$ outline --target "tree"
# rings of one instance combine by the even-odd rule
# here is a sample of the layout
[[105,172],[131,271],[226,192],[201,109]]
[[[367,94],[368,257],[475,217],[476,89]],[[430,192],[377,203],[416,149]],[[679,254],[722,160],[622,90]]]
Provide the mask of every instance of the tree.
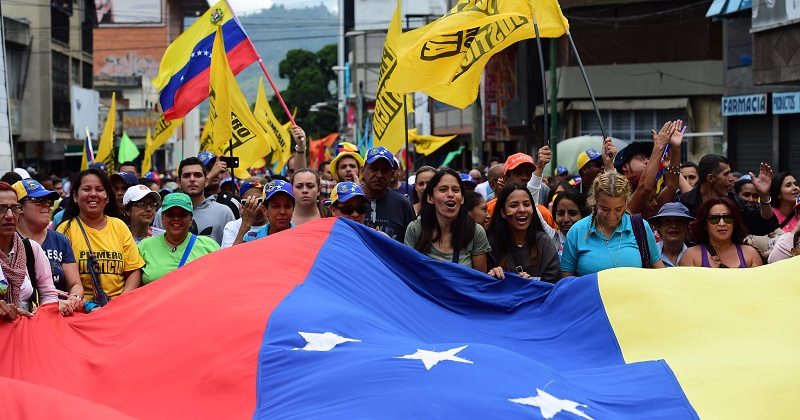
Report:
[[[288,87],[281,94],[291,111],[297,108],[296,122],[305,129],[308,135],[314,137],[320,137],[332,132],[338,131],[338,117],[336,103],[336,83],[337,75],[331,68],[337,64],[337,48],[335,44],[329,44],[315,53],[301,49],[293,49],[288,51],[285,58],[279,63],[279,77],[289,79]],[[289,121],[275,96],[269,102],[278,120]],[[328,103],[332,106],[321,107],[316,113],[308,111],[312,106],[322,102]]]

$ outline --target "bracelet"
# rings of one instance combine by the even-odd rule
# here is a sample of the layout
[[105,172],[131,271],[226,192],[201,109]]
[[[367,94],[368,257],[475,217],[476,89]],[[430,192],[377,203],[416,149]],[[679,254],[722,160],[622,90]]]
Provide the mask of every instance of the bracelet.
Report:
[[667,168],[666,171],[669,175],[674,175],[676,176],[681,174],[680,168],[678,167],[673,167],[671,166]]
[[766,201],[760,201],[760,205],[770,205],[772,200],[772,199],[771,195]]

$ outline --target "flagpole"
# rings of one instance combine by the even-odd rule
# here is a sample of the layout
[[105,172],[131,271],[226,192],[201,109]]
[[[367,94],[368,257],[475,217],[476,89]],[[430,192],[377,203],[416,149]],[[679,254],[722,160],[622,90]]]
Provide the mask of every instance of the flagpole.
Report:
[[[293,126],[297,126],[293,116],[289,110],[274,82],[263,63],[263,59],[248,35],[244,36],[252,47],[258,58],[258,63],[262,70],[286,114]],[[225,0],[226,5],[231,12],[235,20],[240,23],[235,13],[228,0]],[[244,27],[240,24],[239,26],[244,30]]]
[[542,88],[543,108],[544,112],[543,114],[544,120],[543,141],[543,145],[549,145],[548,135],[549,137],[549,123],[547,89],[545,70],[543,58],[543,53],[541,39],[537,20],[534,13],[532,15],[538,51]]
[[567,28],[566,35],[577,60],[578,65],[584,80],[586,86],[598,120],[603,139],[605,139],[607,136],[596,100],[589,82],[587,74],[571,34]]
[[[405,156],[402,158],[406,161],[405,164],[405,182],[407,183],[409,178],[408,153],[409,155],[409,138],[408,134],[409,126],[408,121],[407,104],[407,100],[408,94],[403,94],[404,101],[403,104],[403,112],[405,127],[404,133],[405,135]],[[409,186],[407,184],[406,192]]]

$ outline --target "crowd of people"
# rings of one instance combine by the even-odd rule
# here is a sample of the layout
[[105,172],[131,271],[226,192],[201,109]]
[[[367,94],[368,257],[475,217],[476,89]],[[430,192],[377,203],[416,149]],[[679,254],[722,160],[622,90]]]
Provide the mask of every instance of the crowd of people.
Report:
[[390,151],[380,146],[362,152],[352,143],[340,143],[335,158],[314,170],[303,164],[304,133],[298,126],[291,130],[299,151],[286,164],[285,176],[275,174],[232,180],[225,161],[208,152],[182,160],[174,177],[153,172],[140,176],[133,161],[122,164],[119,172],[110,173],[102,163],[94,163],[67,181],[15,170],[0,177],[0,319],[12,320],[21,315],[32,316],[38,306],[56,302],[62,315],[99,310],[114,298],[155,281],[187,263],[222,249],[257,240],[320,218],[342,217],[365,225],[433,259],[462,265],[502,280],[510,273],[528,281],[556,282],[565,277],[586,275],[617,267],[668,268],[675,267],[748,268],[800,255],[800,189],[796,178],[788,172],[777,174],[764,162],[757,173],[735,173],[724,156],[706,155],[696,163],[680,161],[684,132],[683,121],[671,121],[652,133],[653,142],[635,142],[618,151],[610,139],[604,139],[601,150],[583,149],[576,158],[578,174],[570,174],[566,166],[557,166],[551,175],[543,173],[551,158],[549,147],[539,148],[536,158],[520,152],[465,172],[422,166],[407,180],[404,169]]

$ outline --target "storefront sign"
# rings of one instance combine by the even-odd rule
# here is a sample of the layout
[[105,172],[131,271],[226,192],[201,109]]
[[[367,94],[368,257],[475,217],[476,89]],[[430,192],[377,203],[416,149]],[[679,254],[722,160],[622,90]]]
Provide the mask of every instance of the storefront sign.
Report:
[[749,115],[758,115],[767,114],[767,94],[755,94],[757,95],[734,96],[722,98],[722,115],[726,117],[730,116]]
[[791,114],[800,113],[800,92],[787,92],[783,93],[772,93],[772,113],[777,115],[784,114]]

